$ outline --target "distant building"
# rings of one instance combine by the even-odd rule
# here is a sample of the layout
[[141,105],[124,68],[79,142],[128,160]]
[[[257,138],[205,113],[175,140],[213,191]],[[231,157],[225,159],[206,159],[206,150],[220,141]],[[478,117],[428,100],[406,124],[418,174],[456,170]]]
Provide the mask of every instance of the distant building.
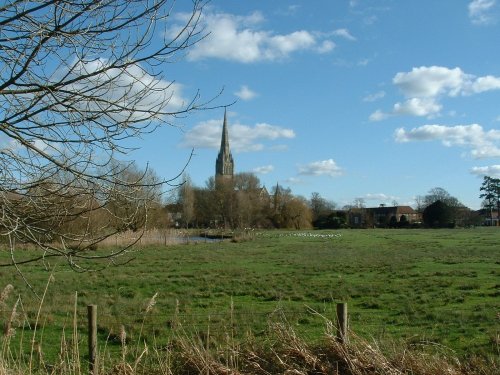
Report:
[[410,206],[390,206],[380,205],[382,206],[371,208],[353,208],[348,211],[348,224],[352,227],[388,227],[421,222],[421,215]]
[[421,221],[420,214],[413,209],[412,207],[408,206],[381,206],[374,208],[370,208],[368,209],[373,216],[375,226],[376,225],[383,225],[392,224],[400,222],[414,223],[415,222]]
[[216,161],[216,168],[215,175],[216,181],[222,179],[232,179],[234,172],[234,161],[230,150],[229,143],[229,138],[227,124],[227,117],[225,109],[224,116],[221,143],[220,149]]
[[346,223],[351,227],[356,228],[363,227],[367,227],[370,225],[370,221],[367,212],[367,210],[363,208],[352,208],[347,211],[348,222]]
[[482,209],[477,211],[477,212],[480,216],[482,219],[482,224],[486,226],[500,226],[500,218],[499,211],[496,210]]

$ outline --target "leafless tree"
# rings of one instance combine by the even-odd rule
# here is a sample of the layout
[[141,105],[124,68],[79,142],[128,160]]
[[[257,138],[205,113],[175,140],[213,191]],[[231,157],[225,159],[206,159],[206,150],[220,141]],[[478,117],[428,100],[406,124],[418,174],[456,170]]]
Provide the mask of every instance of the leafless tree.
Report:
[[335,203],[324,198],[317,192],[313,192],[309,201],[309,205],[311,209],[313,220],[314,221],[318,220],[320,217],[328,215],[332,213],[335,209],[336,204]]
[[195,194],[191,179],[190,179],[189,175],[185,174],[183,176],[183,184],[179,192],[178,202],[182,205],[182,218],[187,230],[195,216]]
[[[178,61],[187,50],[204,36],[204,31],[199,29],[198,22],[205,0],[191,0],[189,13],[182,13],[182,26],[172,23],[174,2],[167,0],[81,0],[77,1],[61,0],[34,1],[8,0],[0,4],[0,239],[10,247],[10,260],[1,264],[18,266],[22,263],[62,256],[77,270],[81,260],[111,260],[126,249],[113,250],[109,253],[90,253],[86,251],[102,239],[130,226],[141,215],[147,215],[146,209],[158,186],[172,181],[151,180],[148,170],[133,176],[125,174],[129,164],[112,162],[120,155],[130,152],[124,141],[153,131],[159,126],[174,125],[174,119],[210,105],[210,101],[202,102],[198,94],[188,100],[181,99],[178,84],[160,75],[166,64]],[[18,243],[33,243],[41,250],[38,256],[19,259],[15,248]],[[113,215],[113,220],[103,221],[96,229],[93,220],[96,215]],[[111,208],[127,203],[127,215]]]
[[459,209],[457,208],[465,207],[463,205],[457,198],[453,196],[447,191],[443,188],[440,187],[436,187],[429,190],[428,194],[424,196],[423,201],[425,207],[427,207],[431,204],[439,200],[440,201],[445,203],[454,209]]
[[362,209],[366,207],[366,202],[364,198],[361,197],[355,198],[353,205],[355,208],[359,208]]

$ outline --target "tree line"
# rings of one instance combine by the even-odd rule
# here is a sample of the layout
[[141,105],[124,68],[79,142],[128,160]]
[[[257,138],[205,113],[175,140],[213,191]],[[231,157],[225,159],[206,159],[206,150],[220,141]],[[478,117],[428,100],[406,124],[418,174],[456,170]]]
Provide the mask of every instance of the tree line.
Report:
[[251,173],[239,173],[228,179],[210,177],[203,188],[194,186],[188,176],[179,191],[174,204],[168,205],[171,209],[182,214],[178,224],[183,227],[212,228],[223,228],[227,229],[242,228],[279,228],[302,229],[311,227],[312,213],[307,200],[302,197],[293,195],[290,189],[277,185],[269,191],[261,186],[259,178]]
[[[209,178],[203,188],[194,186],[188,176],[175,198],[173,204],[168,205],[170,211],[178,213],[177,226],[189,228],[279,228],[302,229],[307,228],[332,229],[352,227],[429,227],[434,228],[483,225],[487,216],[492,224],[500,204],[499,179],[486,176],[480,188],[480,197],[484,199],[482,204],[483,210],[479,212],[470,209],[440,186],[430,189],[427,194],[416,196],[415,200],[413,220],[409,220],[408,215],[392,216],[382,220],[375,218],[376,208],[368,208],[363,198],[356,198],[352,203],[339,208],[336,203],[323,198],[319,193],[313,192],[309,199],[294,195],[290,189],[277,185],[269,191],[261,186],[258,177],[251,173],[238,173],[231,179],[217,181],[214,177]],[[353,215],[359,215],[361,224],[354,226]],[[399,204],[394,201],[391,207],[396,208]]]

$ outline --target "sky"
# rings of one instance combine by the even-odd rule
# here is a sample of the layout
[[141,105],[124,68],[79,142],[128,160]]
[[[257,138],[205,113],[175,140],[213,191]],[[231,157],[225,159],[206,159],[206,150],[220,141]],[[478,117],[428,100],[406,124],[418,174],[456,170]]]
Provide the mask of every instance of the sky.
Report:
[[[470,208],[480,209],[479,189],[483,176],[500,177],[500,0],[254,0],[250,1],[212,0],[204,9],[199,23],[209,34],[175,62],[163,67],[164,79],[176,83],[173,104],[188,100],[199,92],[202,100],[214,99],[215,109],[196,112],[133,142],[139,149],[131,155],[142,167],[147,163],[163,178],[173,178],[184,168],[195,185],[202,187],[215,172],[215,162],[220,142],[225,104],[227,108],[230,144],[235,163],[235,172],[254,172],[269,190],[278,183],[307,198],[314,192],[342,207],[361,197],[369,208],[383,204],[415,205],[415,197],[441,186]],[[189,1],[176,2],[169,26],[173,31],[183,22]]]

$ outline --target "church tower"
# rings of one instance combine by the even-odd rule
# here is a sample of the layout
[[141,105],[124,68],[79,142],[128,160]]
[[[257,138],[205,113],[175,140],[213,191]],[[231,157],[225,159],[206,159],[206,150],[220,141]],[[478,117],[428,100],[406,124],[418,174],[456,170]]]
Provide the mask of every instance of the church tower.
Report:
[[221,142],[220,150],[217,157],[216,164],[216,173],[215,175],[216,179],[222,178],[225,179],[232,179],[234,171],[234,163],[233,158],[230,151],[229,145],[229,141],[227,125],[227,120],[226,111],[225,109],[224,115],[222,135]]

